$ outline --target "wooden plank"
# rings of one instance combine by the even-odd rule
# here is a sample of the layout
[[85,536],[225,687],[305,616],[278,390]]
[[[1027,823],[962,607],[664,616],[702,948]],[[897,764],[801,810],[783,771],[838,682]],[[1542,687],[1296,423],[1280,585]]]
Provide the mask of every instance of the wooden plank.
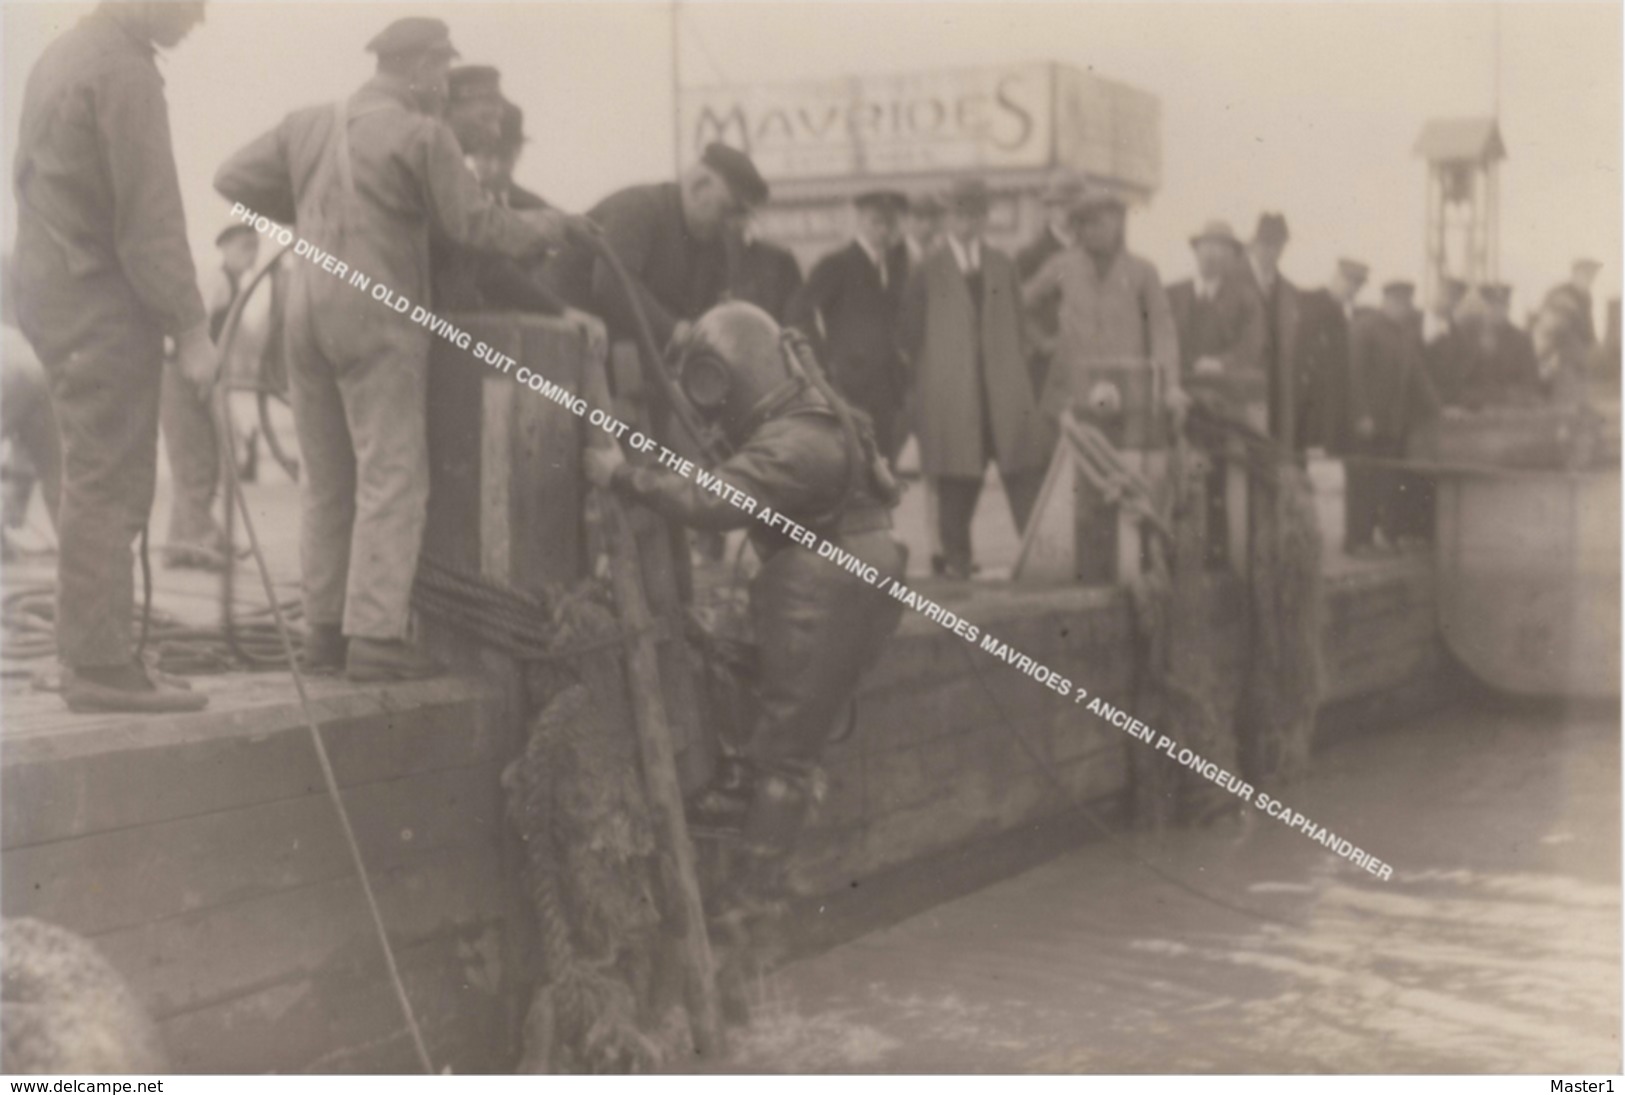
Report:
[[[37,917],[89,936],[348,876],[354,869],[329,799],[324,793],[14,849],[0,856],[0,913]],[[496,845],[503,822],[496,765],[490,763],[353,787],[345,800],[369,869],[380,872],[403,864],[415,856],[445,848]]]
[[[217,1074],[305,1071],[411,1073],[419,1071],[399,1007],[379,961],[336,969],[313,976],[298,975],[226,1001],[170,1016],[159,1027],[176,1073]],[[499,963],[501,924],[488,921],[437,935],[396,951],[401,975],[437,1067],[451,1067],[454,1072],[505,1071],[513,1055],[500,1020],[509,981]]]
[[512,551],[515,530],[510,509],[513,469],[514,422],[517,401],[525,396],[514,384],[501,376],[486,377],[482,385],[482,414],[477,426],[480,451],[479,473],[478,572],[487,578],[504,583],[509,581],[513,566]]
[[[322,784],[312,745],[295,703],[285,702],[249,713],[226,713],[214,720],[146,720],[99,731],[87,739],[64,736],[8,743],[0,756],[0,847],[7,849],[311,794]],[[421,772],[472,765],[492,758],[493,714],[490,688],[477,681],[450,677],[403,686],[345,692],[314,702],[340,786],[356,786]]]
[[[569,410],[533,391],[521,390],[515,407],[509,457],[509,508],[513,540],[507,580],[520,588],[535,589],[545,583],[571,583],[584,575],[583,532],[583,481],[580,470],[580,447],[588,426]],[[521,330],[525,365],[572,393],[580,393],[585,347],[580,334],[557,321],[528,319]]]
[[[350,876],[229,905],[216,907],[94,937],[94,942],[127,979],[143,1004],[158,1019],[230,999],[299,974],[314,976],[341,967],[382,961],[358,881]],[[372,876],[390,939],[399,947],[460,926],[468,926],[501,916],[501,882],[495,849],[451,848],[415,858],[399,867]]]

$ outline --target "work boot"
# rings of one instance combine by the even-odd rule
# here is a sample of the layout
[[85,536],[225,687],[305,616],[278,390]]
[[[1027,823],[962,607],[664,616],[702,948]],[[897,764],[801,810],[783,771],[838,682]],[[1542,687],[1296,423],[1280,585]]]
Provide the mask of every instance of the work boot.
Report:
[[340,673],[346,669],[346,641],[338,624],[312,624],[307,625],[298,661],[301,670],[307,674],[328,675]]
[[155,681],[142,665],[133,662],[119,666],[85,667],[63,671],[62,694],[69,710],[80,713],[97,712],[164,713],[197,711],[207,706],[208,698],[205,694]]
[[384,640],[356,637],[349,640],[346,661],[346,678],[356,683],[415,680],[435,677],[444,672],[444,668],[418,648],[404,640]]

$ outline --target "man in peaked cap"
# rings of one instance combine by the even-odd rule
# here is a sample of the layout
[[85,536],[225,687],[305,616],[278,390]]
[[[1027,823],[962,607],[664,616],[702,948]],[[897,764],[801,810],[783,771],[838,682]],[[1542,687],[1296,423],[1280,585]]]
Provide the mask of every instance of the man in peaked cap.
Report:
[[[1438,400],[1428,372],[1413,300],[1416,287],[1407,280],[1392,280],[1383,286],[1381,308],[1358,315],[1352,328],[1350,346],[1350,413],[1353,425],[1352,454],[1387,460],[1403,459],[1411,432],[1438,409]],[[1368,465],[1345,488],[1353,492],[1345,535],[1346,550],[1355,555],[1371,551],[1375,532],[1380,530],[1391,544],[1428,537],[1432,516],[1431,495],[1423,478],[1382,466]]]
[[377,57],[377,74],[347,100],[298,110],[228,159],[216,174],[215,187],[228,201],[296,228],[297,234],[345,264],[338,276],[312,263],[293,264],[284,323],[290,387],[303,462],[301,544],[307,629],[305,657],[310,668],[344,669],[355,680],[397,680],[433,675],[439,668],[408,639],[411,595],[426,516],[428,485],[426,398],[431,332],[368,293],[339,283],[357,277],[423,308],[431,305],[428,237],[433,233],[463,247],[522,258],[539,254],[589,227],[549,210],[520,214],[497,205],[476,181],[450,128],[438,118],[454,50],[443,22],[412,17],[394,22],[368,44]]
[[1366,264],[1345,257],[1337,261],[1326,286],[1300,295],[1299,354],[1301,374],[1305,381],[1304,404],[1308,407],[1300,423],[1301,437],[1305,446],[1322,448],[1333,454],[1347,452],[1351,423],[1347,420],[1349,335],[1356,300],[1370,273]]
[[449,70],[447,82],[448,93],[445,118],[457,136],[466,156],[497,146],[501,139],[501,128],[505,102],[501,91],[499,70],[490,65],[464,65]]
[[[607,197],[588,212],[642,294],[643,310],[658,344],[681,344],[694,320],[722,299],[727,287],[726,230],[730,221],[768,200],[769,188],[746,153],[714,141],[677,181],[628,187]],[[613,340],[633,337],[633,310],[607,265],[588,249],[574,246],[561,257],[557,268],[560,287],[571,304],[604,317]]]
[[788,322],[813,339],[833,385],[847,400],[870,415],[881,452],[893,461],[902,441],[897,435],[898,422],[907,394],[906,378],[897,346],[897,317],[908,272],[907,251],[900,243],[900,216],[907,207],[907,198],[897,191],[875,190],[855,196],[855,233],[850,243],[821,257],[811,270],[806,284],[791,302]]

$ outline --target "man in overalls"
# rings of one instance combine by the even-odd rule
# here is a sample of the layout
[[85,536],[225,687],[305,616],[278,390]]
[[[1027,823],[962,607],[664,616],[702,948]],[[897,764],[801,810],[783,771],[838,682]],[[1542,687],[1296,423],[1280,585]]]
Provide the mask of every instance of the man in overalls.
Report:
[[393,298],[430,308],[429,240],[432,232],[464,247],[524,258],[560,244],[580,223],[552,210],[517,214],[493,201],[466,166],[457,139],[438,116],[454,51],[444,22],[407,17],[391,24],[366,47],[378,55],[377,74],[345,101],[299,110],[230,158],[217,172],[215,187],[228,200],[297,229],[295,234],[346,264],[337,274],[305,260],[294,263],[285,323],[292,400],[303,462],[301,543],[306,619],[305,663],[312,669],[344,669],[353,681],[402,680],[434,675],[439,668],[407,638],[411,594],[426,516],[429,477],[426,432],[426,383],[432,333],[374,296],[382,285]]

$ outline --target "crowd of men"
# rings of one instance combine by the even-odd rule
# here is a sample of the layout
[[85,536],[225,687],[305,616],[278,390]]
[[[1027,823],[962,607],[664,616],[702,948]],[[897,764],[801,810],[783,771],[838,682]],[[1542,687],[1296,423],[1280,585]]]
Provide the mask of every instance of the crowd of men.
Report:
[[[1278,267],[1290,235],[1284,217],[1265,213],[1248,241],[1217,220],[1192,235],[1193,275],[1165,288],[1155,266],[1127,249],[1121,197],[1063,172],[1044,191],[1045,229],[1012,257],[985,240],[992,195],[984,180],[961,176],[933,193],[866,192],[854,199],[855,237],[802,273],[792,254],[758,237],[754,217],[770,190],[745,153],[714,143],[675,180],[623,188],[576,217],[514,183],[525,121],[489,65],[455,67],[448,27],[433,18],[392,22],[369,43],[377,73],[345,101],[297,110],[220,165],[215,189],[436,312],[491,309],[561,317],[595,348],[633,338],[641,318],[673,361],[695,340],[695,324],[720,302],[743,301],[810,338],[830,385],[860,414],[863,439],[891,466],[913,436],[927,487],[934,571],[961,580],[977,571],[970,531],[988,463],[996,463],[1017,528],[1028,522],[1065,414],[1182,416],[1195,400],[1248,414],[1291,452],[1321,449],[1350,457],[1347,548],[1358,553],[1426,534],[1425,492],[1381,461],[1404,456],[1406,436],[1439,407],[1471,409],[1564,391],[1594,336],[1587,265],[1543,304],[1533,337],[1512,325],[1506,286],[1450,286],[1430,342],[1406,281],[1386,283],[1379,308],[1356,308],[1367,267],[1342,259],[1324,289],[1299,291]],[[201,294],[187,240],[155,51],[176,45],[202,17],[202,3],[105,3],[46,50],[27,82],[17,157],[16,321],[36,353],[59,441],[6,427],[15,447],[60,449],[32,461],[46,474],[60,541],[58,637],[67,703],[76,709],[195,710],[205,698],[131,660],[131,544],[151,509],[160,421],[177,482],[166,556],[174,566],[218,564],[221,542],[213,521],[219,446],[205,402],[221,371],[214,342],[257,259],[255,235],[239,226],[220,233],[221,267]],[[285,364],[300,449],[306,668],[364,681],[421,678],[438,668],[409,638],[410,600],[429,494],[425,395],[431,335],[306,262],[276,272],[274,354]],[[29,405],[14,371],[7,353],[6,408]],[[606,244],[632,278],[634,303],[603,256]]]

